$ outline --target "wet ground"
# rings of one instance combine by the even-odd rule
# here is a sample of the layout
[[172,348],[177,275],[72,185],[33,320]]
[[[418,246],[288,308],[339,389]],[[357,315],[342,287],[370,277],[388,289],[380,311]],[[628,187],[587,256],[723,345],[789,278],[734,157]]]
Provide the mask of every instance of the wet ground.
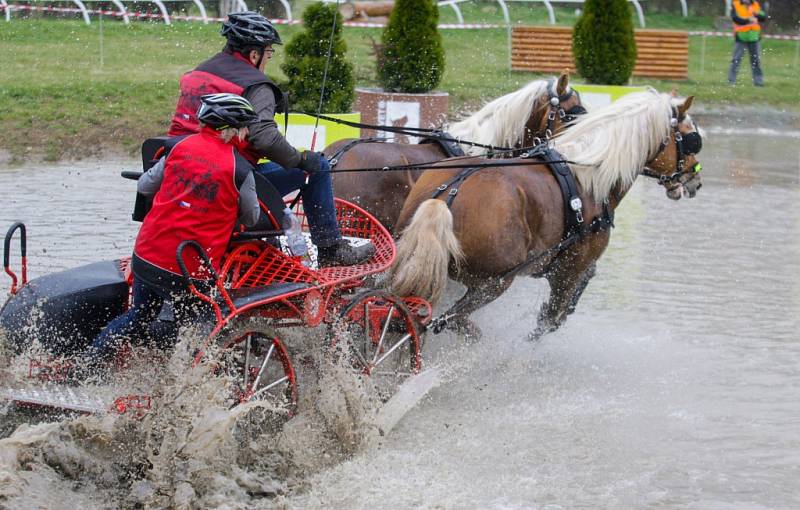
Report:
[[[427,362],[445,369],[445,380],[388,435],[342,462],[308,471],[302,487],[279,501],[293,508],[578,508],[676,507],[685,508],[800,508],[800,257],[800,132],[708,127],[702,155],[704,186],[693,200],[670,201],[652,181],[640,179],[617,211],[617,228],[580,305],[564,327],[535,347],[524,339],[548,290],[542,281],[519,280],[503,298],[475,315],[486,336],[478,345],[465,346],[456,336],[429,337]],[[0,211],[0,225],[19,219],[28,223],[31,275],[36,276],[89,261],[129,254],[137,226],[129,221],[135,184],[118,177],[119,171],[138,167],[135,161],[105,161],[0,169],[0,186],[6,198]],[[60,501],[104,505],[83,493],[70,499],[70,486],[52,485],[52,491],[65,490]]]

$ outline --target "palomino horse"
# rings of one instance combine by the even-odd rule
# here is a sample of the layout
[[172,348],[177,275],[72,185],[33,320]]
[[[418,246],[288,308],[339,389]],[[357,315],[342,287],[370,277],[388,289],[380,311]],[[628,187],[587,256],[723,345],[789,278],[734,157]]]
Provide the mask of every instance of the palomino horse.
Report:
[[[670,198],[679,199],[683,190],[692,196],[700,186],[699,169],[695,156],[701,145],[700,135],[687,113],[694,97],[681,101],[652,90],[627,95],[605,108],[585,115],[552,141],[556,157],[568,161],[575,179],[571,181],[579,201],[562,199],[562,187],[540,157],[496,161],[476,158],[456,164],[473,169],[429,169],[418,179],[401,212],[397,227],[404,227],[392,273],[392,290],[400,295],[417,295],[437,301],[446,283],[448,274],[468,287],[466,294],[443,316],[437,326],[457,329],[471,336],[481,333],[467,318],[470,313],[499,297],[519,274],[547,278],[551,288],[549,299],[541,306],[533,339],[557,328],[573,310],[594,269],[594,264],[608,245],[614,211],[639,174],[655,177],[666,187]],[[436,192],[450,190],[441,197],[452,197],[450,209],[443,200],[430,198]],[[475,172],[474,165],[492,164]],[[565,228],[569,220],[575,228],[571,232]],[[447,159],[438,165],[449,165]]]
[[[575,114],[583,113],[579,95],[570,88],[567,74],[563,73],[558,79],[533,81],[517,91],[493,100],[472,116],[449,127],[449,135],[453,138],[496,147],[529,147],[534,145],[537,138],[544,139],[561,130],[565,122],[572,119]],[[335,195],[359,205],[374,215],[390,232],[394,232],[396,221],[408,193],[423,170],[404,170],[406,171],[335,173],[333,177]],[[433,163],[449,156],[438,143],[406,144],[381,142],[374,139],[349,139],[336,142],[323,151],[335,161],[335,170]],[[475,155],[486,152],[485,148],[461,144],[463,152]]]

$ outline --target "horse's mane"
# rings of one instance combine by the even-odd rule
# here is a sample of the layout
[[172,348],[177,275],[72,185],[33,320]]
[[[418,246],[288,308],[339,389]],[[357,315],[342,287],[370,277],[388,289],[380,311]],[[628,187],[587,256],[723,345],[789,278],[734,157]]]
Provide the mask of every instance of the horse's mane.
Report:
[[[501,147],[512,147],[522,140],[524,129],[532,113],[538,106],[539,98],[546,93],[548,84],[547,80],[535,80],[516,91],[497,98],[483,106],[480,110],[465,119],[450,125],[448,131],[453,137],[473,142]],[[474,155],[482,154],[486,152],[485,148],[461,145],[467,154]]]
[[671,135],[671,96],[650,89],[646,91],[628,94],[606,107],[581,116],[573,125],[554,138],[554,147],[567,159],[576,163],[572,168],[578,180],[585,190],[592,193],[595,200],[600,201],[606,198],[618,182],[627,190],[648,161],[655,156],[660,144]]

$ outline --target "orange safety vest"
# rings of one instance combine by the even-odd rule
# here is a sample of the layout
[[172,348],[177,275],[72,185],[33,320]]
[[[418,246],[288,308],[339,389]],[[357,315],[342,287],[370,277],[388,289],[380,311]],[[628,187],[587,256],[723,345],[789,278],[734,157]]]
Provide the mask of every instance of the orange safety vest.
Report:
[[[761,8],[758,2],[754,1],[748,6],[744,5],[738,0],[734,0],[733,5],[737,17],[747,19],[754,17],[761,12]],[[762,30],[758,22],[742,25],[734,24],[734,33],[743,33],[752,31],[759,32]]]

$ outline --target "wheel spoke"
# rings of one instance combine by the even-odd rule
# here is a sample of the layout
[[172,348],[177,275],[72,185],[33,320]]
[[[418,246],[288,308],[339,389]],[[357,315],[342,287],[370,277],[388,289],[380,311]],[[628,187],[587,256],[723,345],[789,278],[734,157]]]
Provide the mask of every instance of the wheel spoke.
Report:
[[264,371],[268,363],[275,348],[274,340],[270,345],[269,350],[263,362],[262,363],[257,376],[253,384],[253,388],[258,388],[258,385]]
[[392,316],[396,305],[392,304],[387,315],[386,321],[383,326],[380,339],[375,349],[375,353],[373,357],[372,363],[373,365],[377,364],[377,360],[381,350],[385,338],[388,331]]
[[[366,368],[368,364],[365,358],[368,354],[369,350],[369,346],[371,342],[370,329],[369,306],[369,301],[364,302],[364,327],[363,350],[364,356],[361,360]],[[358,348],[354,350],[358,352]]]
[[359,349],[356,348],[352,349],[352,350],[355,355],[358,359],[358,360],[365,368],[369,366],[369,364],[366,360],[364,356],[362,354]]
[[382,356],[374,362],[374,365],[379,365],[385,359],[390,355],[397,349],[411,338],[411,334],[407,333],[404,337],[397,342]]
[[250,364],[251,344],[252,334],[248,334],[246,337],[245,358],[244,368],[244,388],[247,388],[249,383],[249,375],[250,369],[249,371]]
[[288,380],[288,376],[284,376],[279,379],[260,389],[254,393],[251,399],[255,399],[258,396],[264,393],[270,389]]

